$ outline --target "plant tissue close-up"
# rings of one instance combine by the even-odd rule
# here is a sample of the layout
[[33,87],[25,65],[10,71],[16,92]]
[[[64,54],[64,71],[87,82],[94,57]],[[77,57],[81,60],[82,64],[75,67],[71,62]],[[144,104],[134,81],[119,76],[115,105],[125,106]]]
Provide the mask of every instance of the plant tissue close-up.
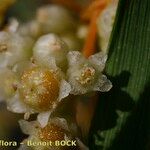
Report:
[[150,64],[150,0],[44,0],[0,0],[0,150],[150,150]]

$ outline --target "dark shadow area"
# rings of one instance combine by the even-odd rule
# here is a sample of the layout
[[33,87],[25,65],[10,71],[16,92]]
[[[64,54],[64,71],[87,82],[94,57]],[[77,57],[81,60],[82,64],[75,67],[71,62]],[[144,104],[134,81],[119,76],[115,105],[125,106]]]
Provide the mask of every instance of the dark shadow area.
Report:
[[19,147],[19,143],[24,139],[27,137],[27,136],[23,134],[19,126],[18,120],[22,119],[23,118],[23,114],[16,114],[11,112],[6,109],[6,104],[4,103],[0,103],[0,118],[1,130],[5,133],[0,134],[1,136],[0,135],[0,140],[9,141],[16,141],[17,143],[17,148],[16,146],[12,147],[14,146],[5,146],[1,147],[0,145],[0,150],[15,150]]
[[[92,144],[90,143],[94,143],[94,139],[92,135],[98,131],[98,130],[101,131],[107,130],[112,128],[115,127],[118,116],[116,112],[116,110],[127,111],[125,112],[132,110],[134,106],[134,103],[131,97],[124,91],[121,89],[127,86],[130,77],[130,73],[126,71],[123,71],[120,75],[113,77],[107,77],[112,81],[113,87],[109,92],[104,93],[100,93],[99,98],[99,102],[98,102],[94,118],[92,122],[92,127],[91,125],[89,144],[90,150],[94,150],[98,149],[94,146],[96,144]],[[101,138],[100,136],[99,138]]]
[[109,150],[150,150],[150,93],[150,84],[148,84],[145,88],[143,94],[141,94],[140,98],[135,108],[129,117],[127,121],[121,131],[116,138],[113,143]]
[[22,0],[17,0],[9,9],[6,14],[6,20],[7,22],[8,18],[16,18],[20,21],[27,22],[25,21],[33,19],[34,15],[35,17],[36,9],[41,5],[42,1],[43,0],[24,0],[26,1]]

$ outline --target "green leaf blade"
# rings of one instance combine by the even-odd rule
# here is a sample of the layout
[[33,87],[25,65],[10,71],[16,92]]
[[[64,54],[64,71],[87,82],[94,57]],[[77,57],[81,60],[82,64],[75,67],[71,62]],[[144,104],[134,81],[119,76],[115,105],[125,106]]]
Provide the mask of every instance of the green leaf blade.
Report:
[[[96,135],[97,140],[101,137],[100,133],[106,132],[104,139],[99,140],[103,144],[91,147],[91,149],[98,150],[128,150],[132,149],[137,150],[145,150],[146,146],[145,147],[144,143],[148,143],[148,137],[146,140],[146,137],[150,136],[150,105],[149,103],[150,99],[148,96],[146,97],[143,95],[149,95],[147,90],[147,86],[149,86],[150,78],[150,1],[148,0],[120,0],[117,14],[115,23],[110,42],[109,49],[109,57],[106,68],[106,74],[109,75],[112,80],[114,87],[111,92],[105,94],[101,94],[99,99],[99,103],[93,123],[93,127],[91,131],[91,135]],[[122,110],[127,100],[135,102],[134,107],[130,110]],[[108,123],[113,125],[107,129]],[[116,121],[115,125],[109,120]],[[101,124],[97,127],[94,123]],[[126,72],[126,76],[120,74]],[[129,102],[127,108],[133,102]],[[140,138],[143,142],[139,143]],[[128,82],[126,78],[126,77],[128,75]],[[123,85],[125,82],[126,86]],[[117,140],[120,138],[122,140]],[[103,127],[100,125],[103,124]]]

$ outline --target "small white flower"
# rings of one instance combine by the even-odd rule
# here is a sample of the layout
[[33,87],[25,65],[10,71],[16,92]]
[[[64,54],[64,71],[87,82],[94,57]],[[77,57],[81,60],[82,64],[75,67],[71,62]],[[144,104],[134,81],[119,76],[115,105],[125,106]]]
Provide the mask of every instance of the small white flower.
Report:
[[32,42],[26,38],[21,37],[21,36],[16,33],[11,33],[2,31],[1,33],[0,31],[0,68],[9,67],[11,67],[18,62],[24,60],[26,60],[30,57],[31,51],[30,47],[31,49]]
[[[29,64],[28,68],[27,65],[24,70],[21,70],[22,73],[17,74],[20,75],[20,80],[16,90],[15,95],[7,100],[7,105],[9,110],[16,113],[25,113],[25,118],[28,119],[30,114],[35,113],[39,113],[38,117],[38,121],[40,122],[43,127],[47,124],[49,117],[51,113],[56,107],[59,102],[63,99],[68,96],[71,90],[70,84],[65,81],[63,74],[58,68],[53,69],[47,68],[47,67],[29,63]],[[20,66],[18,65],[14,70],[18,72],[19,70],[20,72]]]
[[68,72],[68,80],[72,87],[72,89],[71,93],[76,95],[80,94],[84,94],[88,92],[95,91],[99,91],[103,92],[108,91],[111,89],[112,85],[110,81],[108,80],[106,76],[102,74],[103,68],[104,70],[106,59],[107,61],[107,56],[105,55],[101,52],[91,56],[87,59],[79,52],[77,51],[72,51],[68,53],[69,68],[67,74]]
[[[49,121],[47,125],[43,128],[42,128],[40,124],[36,121],[29,122],[24,120],[20,120],[19,123],[22,130],[25,134],[29,135],[29,137],[25,140],[23,141],[24,145],[20,147],[19,150],[23,150],[28,147],[27,146],[26,144],[30,139],[30,141],[38,143],[39,142],[47,142],[51,141],[52,142],[50,146],[36,146],[32,147],[31,146],[32,150],[69,150],[73,149],[76,150],[88,150],[88,149],[79,139],[74,137],[74,135],[72,135],[71,130],[70,130],[66,121],[64,118],[60,118],[56,117],[56,118],[49,119]],[[68,141],[69,140],[76,140],[77,146],[72,147],[68,146],[62,147],[64,146],[55,146],[55,141],[62,141],[64,140]]]
[[51,60],[51,59],[55,58],[56,64],[56,65],[62,69],[64,69],[66,67],[67,63],[66,54],[67,56],[68,48],[67,46],[57,35],[53,34],[46,34],[48,35],[41,36],[37,41],[35,44],[34,48],[33,49],[33,56],[35,59],[39,64],[43,64],[48,66],[50,64]]

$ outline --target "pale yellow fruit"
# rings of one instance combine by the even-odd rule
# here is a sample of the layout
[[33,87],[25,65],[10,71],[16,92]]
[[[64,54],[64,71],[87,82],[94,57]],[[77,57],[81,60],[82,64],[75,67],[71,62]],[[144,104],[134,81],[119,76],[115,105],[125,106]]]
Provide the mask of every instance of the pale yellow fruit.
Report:
[[19,90],[21,96],[24,103],[37,110],[39,110],[43,111],[51,109],[53,106],[57,101],[59,94],[59,82],[56,77],[55,74],[47,69],[45,69],[38,67],[34,67],[36,68],[32,68],[25,71],[24,72],[21,78],[21,86]]

